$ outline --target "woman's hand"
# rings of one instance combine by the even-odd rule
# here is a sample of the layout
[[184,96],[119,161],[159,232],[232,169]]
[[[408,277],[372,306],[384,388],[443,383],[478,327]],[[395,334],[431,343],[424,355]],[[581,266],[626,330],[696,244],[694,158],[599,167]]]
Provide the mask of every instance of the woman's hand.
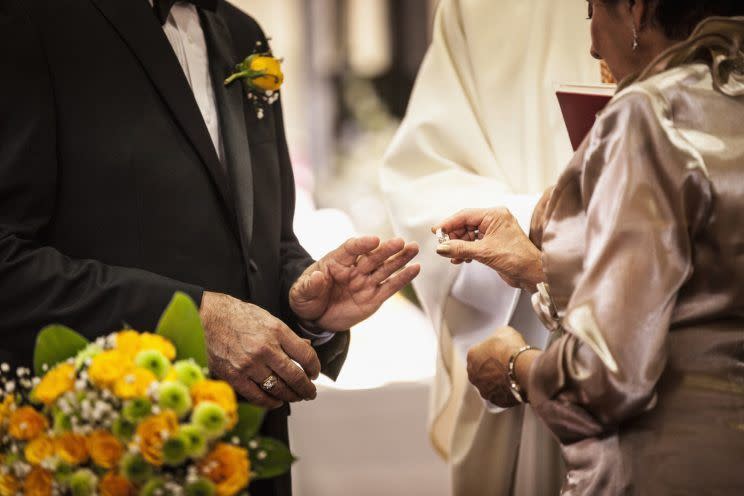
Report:
[[[500,407],[505,408],[514,406],[519,403],[511,392],[508,374],[508,368],[510,357],[527,343],[519,332],[510,327],[503,327],[496,331],[493,337],[470,349],[467,358],[467,369],[469,380],[479,391],[483,398]],[[521,354],[516,362],[516,375],[525,396],[529,393],[526,390],[527,378],[532,361],[542,352],[536,350],[530,350]]]
[[435,233],[439,228],[450,237],[450,241],[440,244],[436,250],[440,255],[452,259],[453,263],[459,263],[463,261],[476,260],[494,269],[510,286],[532,292],[536,290],[537,284],[544,281],[541,253],[522,230],[513,215],[505,208],[475,209],[463,210],[432,229]]

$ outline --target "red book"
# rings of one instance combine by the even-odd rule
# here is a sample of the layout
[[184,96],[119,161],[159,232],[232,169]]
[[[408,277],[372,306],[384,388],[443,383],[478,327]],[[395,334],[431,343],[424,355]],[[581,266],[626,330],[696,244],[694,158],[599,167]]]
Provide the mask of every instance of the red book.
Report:
[[567,84],[559,86],[556,92],[573,149],[576,151],[595,123],[597,114],[606,106],[616,91],[616,85],[605,84],[591,85],[580,85]]

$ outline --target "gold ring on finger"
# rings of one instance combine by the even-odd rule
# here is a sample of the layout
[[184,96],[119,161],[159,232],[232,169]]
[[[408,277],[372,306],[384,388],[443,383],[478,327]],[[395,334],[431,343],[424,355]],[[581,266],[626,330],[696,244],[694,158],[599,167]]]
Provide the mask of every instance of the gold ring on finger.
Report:
[[278,384],[278,380],[276,376],[273,374],[271,374],[262,382],[261,387],[264,391],[269,392]]

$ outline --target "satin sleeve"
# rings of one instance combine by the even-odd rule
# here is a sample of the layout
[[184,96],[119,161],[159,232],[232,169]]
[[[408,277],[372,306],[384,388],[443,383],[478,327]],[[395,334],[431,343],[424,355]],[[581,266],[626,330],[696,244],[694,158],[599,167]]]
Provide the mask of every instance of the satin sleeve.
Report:
[[[585,253],[582,270],[560,321],[561,336],[533,363],[529,378],[529,393],[532,406],[564,444],[602,435],[615,429],[623,421],[653,407],[655,398],[654,390],[666,364],[666,342],[677,294],[692,271],[690,239],[697,225],[703,222],[710,203],[710,188],[701,158],[676,130],[672,122],[672,111],[662,98],[637,89],[618,97],[599,119],[590,136],[579,180],[581,198],[564,200],[577,207],[562,214],[559,202],[546,229],[554,229],[553,236],[584,236]],[[560,227],[580,224],[561,222],[561,216],[582,215],[586,216],[585,232],[563,232]],[[576,277],[576,274],[551,273],[547,265],[548,277]]]

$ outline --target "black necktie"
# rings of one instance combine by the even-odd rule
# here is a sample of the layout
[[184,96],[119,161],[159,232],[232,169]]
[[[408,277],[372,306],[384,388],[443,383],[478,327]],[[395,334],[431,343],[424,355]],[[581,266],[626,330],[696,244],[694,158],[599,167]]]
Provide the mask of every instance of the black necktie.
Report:
[[[172,7],[178,0],[153,0],[153,9],[156,16],[162,25],[164,25],[168,17]],[[206,10],[215,11],[217,6],[217,0],[181,0],[185,2],[194,4],[197,8],[201,8]]]

